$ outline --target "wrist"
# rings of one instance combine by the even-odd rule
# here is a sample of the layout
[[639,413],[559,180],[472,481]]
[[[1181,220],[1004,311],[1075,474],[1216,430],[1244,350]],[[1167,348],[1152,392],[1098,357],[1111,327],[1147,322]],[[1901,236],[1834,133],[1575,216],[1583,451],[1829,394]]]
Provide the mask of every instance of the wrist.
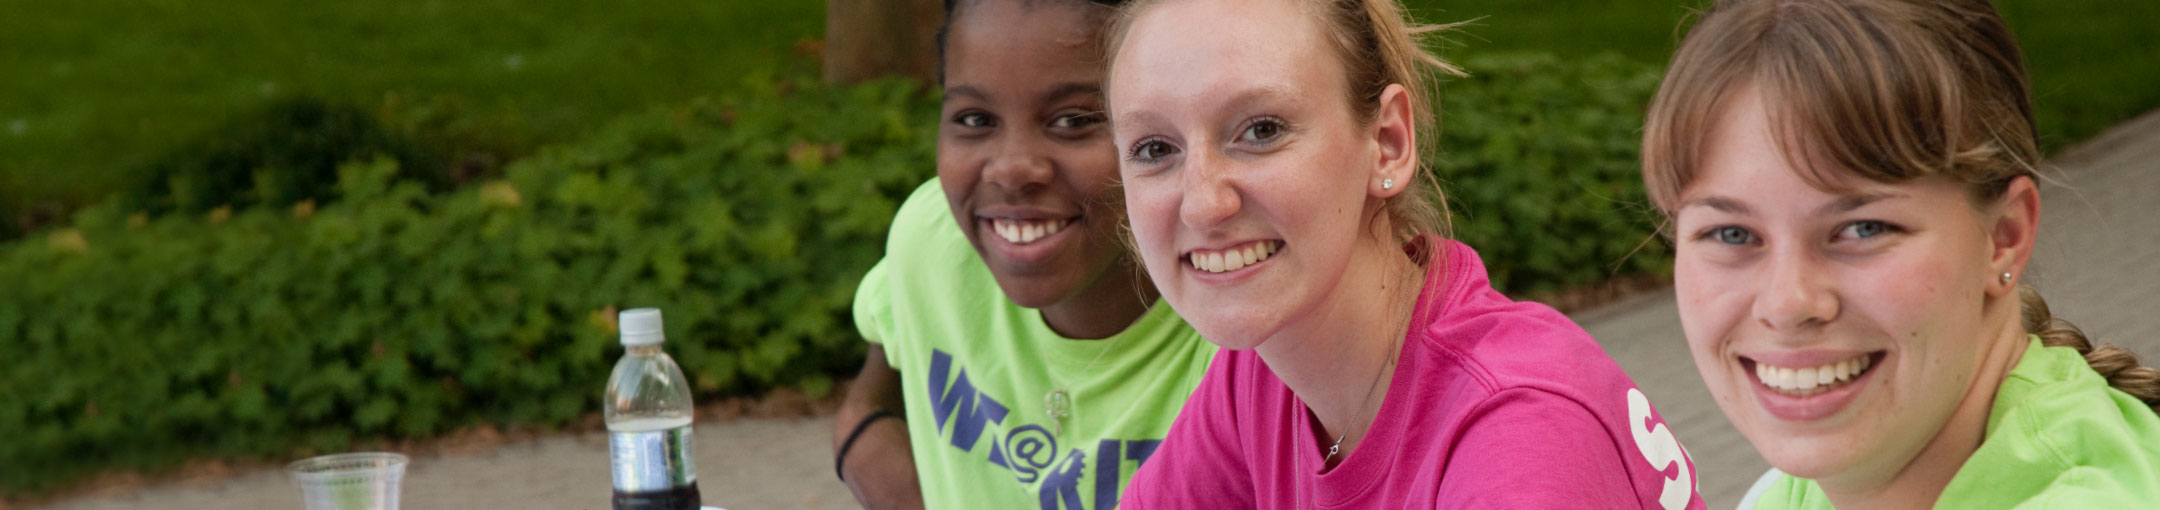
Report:
[[835,455],[835,475],[843,482],[848,481],[845,472],[846,460],[850,452],[870,427],[879,421],[888,418],[898,419],[902,416],[890,410],[879,409],[873,412],[858,421]]

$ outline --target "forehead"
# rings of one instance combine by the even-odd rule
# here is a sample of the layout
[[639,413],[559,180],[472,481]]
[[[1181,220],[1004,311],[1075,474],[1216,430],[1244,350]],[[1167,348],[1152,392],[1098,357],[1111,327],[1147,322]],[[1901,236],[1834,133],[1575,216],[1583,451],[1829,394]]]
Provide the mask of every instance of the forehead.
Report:
[[1099,38],[1104,15],[1096,7],[1076,2],[1042,2],[1018,0],[982,0],[959,7],[946,35],[945,68],[947,85],[990,90],[1077,81],[1099,82],[1102,70]]
[[1957,184],[1945,178],[1931,177],[1896,183],[1877,181],[1837,167],[1833,159],[1820,154],[1790,155],[1789,150],[1814,150],[1812,143],[1780,143],[1768,102],[1752,87],[1745,87],[1730,96],[1714,112],[1709,134],[1702,138],[1701,163],[1692,180],[1682,190],[1679,214],[1706,204],[1720,210],[1735,209],[1734,204],[1745,204],[1750,211],[1825,211],[1824,204],[1853,201],[1856,197],[1879,197],[1892,196],[1918,199],[1927,203],[1963,199]]
[[1305,94],[1317,94],[1340,89],[1343,79],[1331,45],[1321,32],[1319,20],[1293,0],[1182,0],[1163,2],[1141,13],[1133,22],[1115,56],[1110,85],[1113,94],[1141,103],[1164,101],[1188,103],[1200,96],[1219,96],[1256,88],[1290,90]]

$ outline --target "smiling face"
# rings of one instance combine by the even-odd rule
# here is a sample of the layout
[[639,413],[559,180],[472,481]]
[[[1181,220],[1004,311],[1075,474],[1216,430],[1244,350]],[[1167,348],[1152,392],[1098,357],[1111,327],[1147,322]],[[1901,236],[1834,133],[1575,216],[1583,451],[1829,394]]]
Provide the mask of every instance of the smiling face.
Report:
[[[1154,5],[1133,21],[1115,55],[1109,89],[1132,234],[1149,273],[1170,303],[1209,340],[1232,349],[1251,348],[1333,299],[1360,243],[1371,244],[1382,236],[1364,227],[1372,224],[1385,197],[1374,172],[1393,157],[1405,183],[1415,155],[1399,146],[1389,153],[1372,135],[1376,127],[1359,122],[1347,103],[1342,67],[1314,18],[1289,1],[1188,0]],[[1407,126],[1393,126],[1404,143]]]
[[1846,486],[1875,486],[1898,475],[1926,449],[1966,398],[1990,399],[1995,387],[1975,385],[2004,317],[1989,312],[1989,281],[2001,270],[1990,267],[1990,214],[1975,207],[1965,186],[1941,175],[1888,184],[1850,177],[1832,181],[1838,192],[1813,188],[1778,150],[1760,93],[1748,87],[1728,99],[1706,141],[1700,173],[1684,187],[1673,213],[1676,240],[1675,287],[1683,326],[1697,367],[1723,411],[1771,464],[1793,475]]
[[938,174],[955,218],[1010,300],[1024,307],[1042,308],[1076,304],[1098,294],[1133,294],[1118,236],[1119,217],[1115,205],[1116,156],[1107,128],[1103,125],[1099,33],[1102,18],[1080,2],[1043,3],[989,1],[968,3],[958,11],[948,34],[944,80],[946,85],[938,143]]

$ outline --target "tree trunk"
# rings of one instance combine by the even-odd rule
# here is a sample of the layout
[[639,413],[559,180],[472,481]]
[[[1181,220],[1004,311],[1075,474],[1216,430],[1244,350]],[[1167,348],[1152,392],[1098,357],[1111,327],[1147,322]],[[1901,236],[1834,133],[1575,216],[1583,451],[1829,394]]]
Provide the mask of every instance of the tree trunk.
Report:
[[826,38],[823,50],[823,76],[828,83],[850,84],[890,75],[901,75],[932,83],[936,82],[937,62],[935,35],[943,16],[941,0],[828,0]]

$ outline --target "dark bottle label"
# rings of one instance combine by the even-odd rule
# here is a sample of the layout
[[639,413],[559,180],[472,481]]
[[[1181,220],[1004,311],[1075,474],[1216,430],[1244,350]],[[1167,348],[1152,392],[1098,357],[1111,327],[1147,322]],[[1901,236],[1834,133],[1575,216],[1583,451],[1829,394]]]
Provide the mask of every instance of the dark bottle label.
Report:
[[701,506],[701,496],[694,481],[691,485],[660,491],[634,492],[615,491],[613,497],[613,510],[699,510]]

